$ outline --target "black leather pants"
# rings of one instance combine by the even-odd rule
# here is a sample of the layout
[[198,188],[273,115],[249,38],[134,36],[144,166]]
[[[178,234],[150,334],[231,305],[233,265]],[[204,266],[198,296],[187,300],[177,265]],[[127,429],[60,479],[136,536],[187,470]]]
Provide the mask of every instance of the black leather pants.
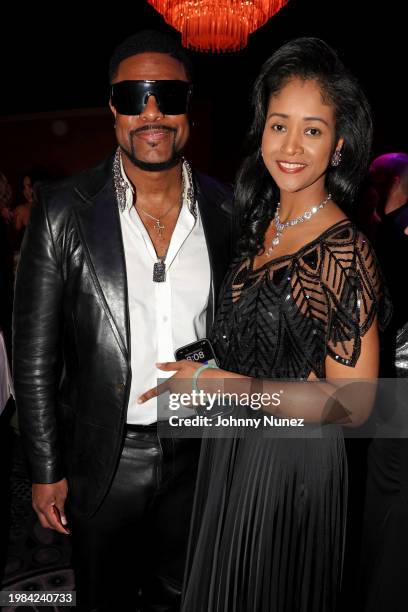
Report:
[[185,558],[199,450],[199,440],[159,438],[154,426],[136,426],[136,430],[127,429],[124,448],[112,486],[102,505],[91,519],[72,518],[73,564],[76,580],[77,610],[100,610],[174,612],[179,609]]

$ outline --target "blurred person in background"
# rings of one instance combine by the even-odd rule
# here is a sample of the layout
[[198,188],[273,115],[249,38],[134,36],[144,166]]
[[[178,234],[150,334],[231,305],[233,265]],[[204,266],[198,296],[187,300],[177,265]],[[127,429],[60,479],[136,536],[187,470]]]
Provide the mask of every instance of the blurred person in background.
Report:
[[5,340],[9,355],[11,350],[11,322],[12,300],[12,287],[13,281],[12,270],[13,264],[12,233],[13,213],[11,208],[12,198],[12,189],[7,179],[4,174],[0,172],[0,326],[3,330]]
[[[387,438],[379,437],[371,441],[367,457],[367,478],[361,563],[362,575],[362,609],[366,612],[382,612],[389,609],[395,612],[403,612],[407,609],[406,578],[408,574],[408,448],[406,421],[401,420],[400,438]],[[376,243],[376,249],[393,302],[393,314],[386,336],[381,368],[383,377],[408,378],[408,295],[406,284],[408,257],[408,153],[386,153],[376,158],[370,166],[369,181],[376,198],[375,209],[379,219]],[[401,381],[395,384],[395,403],[404,413],[407,403],[407,386]]]

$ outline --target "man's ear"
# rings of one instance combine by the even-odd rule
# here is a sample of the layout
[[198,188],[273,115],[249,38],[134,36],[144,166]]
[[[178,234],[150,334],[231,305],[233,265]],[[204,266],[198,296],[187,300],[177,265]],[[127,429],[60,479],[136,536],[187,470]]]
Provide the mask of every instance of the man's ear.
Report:
[[391,186],[389,192],[389,194],[391,194],[395,192],[400,188],[401,184],[401,177],[397,175],[395,175],[394,177],[393,175]]

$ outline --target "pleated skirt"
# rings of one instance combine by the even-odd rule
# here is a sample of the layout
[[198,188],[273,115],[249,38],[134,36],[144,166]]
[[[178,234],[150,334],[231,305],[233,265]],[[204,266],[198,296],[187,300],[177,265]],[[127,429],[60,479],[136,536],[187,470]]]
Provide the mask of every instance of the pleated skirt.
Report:
[[329,436],[320,439],[304,437],[295,439],[264,437],[257,432],[249,431],[242,437],[203,440],[190,536],[183,593],[182,612],[335,612],[341,583],[344,546],[347,494],[347,462],[341,429],[331,427]]

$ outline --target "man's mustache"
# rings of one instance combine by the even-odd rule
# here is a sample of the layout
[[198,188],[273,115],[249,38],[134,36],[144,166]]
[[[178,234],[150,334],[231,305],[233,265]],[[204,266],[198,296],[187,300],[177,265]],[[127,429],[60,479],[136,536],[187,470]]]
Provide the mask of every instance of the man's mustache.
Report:
[[178,129],[160,124],[147,124],[131,131],[131,135],[133,135],[141,132],[150,131],[166,131],[172,133],[176,133]]

